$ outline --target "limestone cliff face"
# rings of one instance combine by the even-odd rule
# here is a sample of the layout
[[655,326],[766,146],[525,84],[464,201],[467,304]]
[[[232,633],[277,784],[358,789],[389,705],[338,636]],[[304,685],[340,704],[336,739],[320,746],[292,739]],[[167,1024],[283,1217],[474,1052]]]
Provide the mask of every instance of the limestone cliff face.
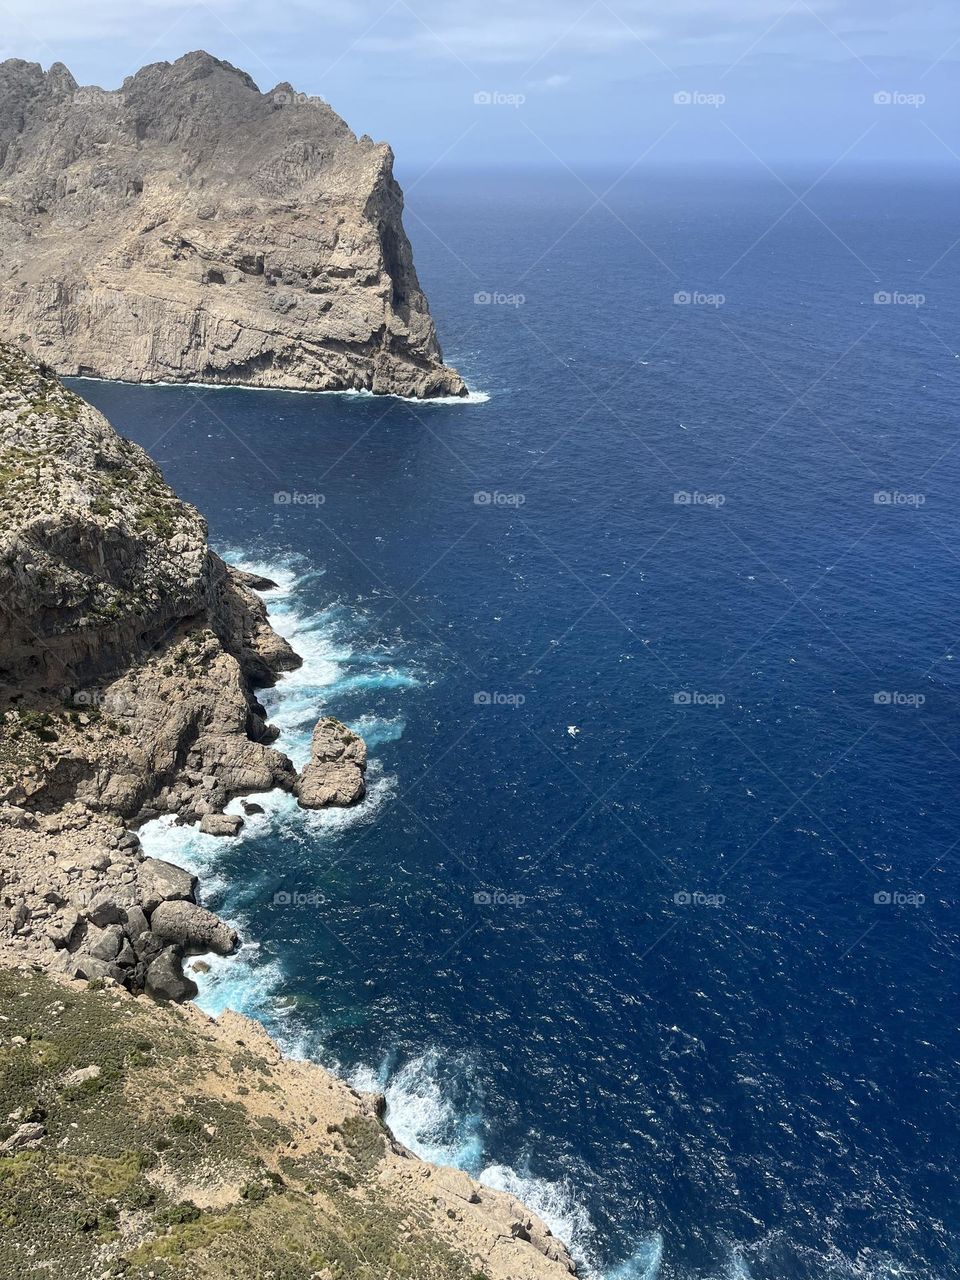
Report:
[[125,818],[134,818],[145,804],[192,819],[218,810],[232,794],[295,784],[291,763],[269,746],[270,734],[252,688],[274,682],[277,672],[299,665],[299,658],[267,625],[264,607],[239,575],[209,550],[203,517],[173,494],[144,450],[117,435],[102,415],[13,348],[0,344],[0,717],[0,800],[50,809],[77,801]]
[[460,375],[445,366],[402,223],[403,196],[394,178],[390,148],[356,136],[326,103],[297,94],[286,84],[262,95],[249,75],[200,51],[177,60],[145,67],[114,93],[79,86],[61,63],[44,73],[39,65],[15,60],[0,63],[0,338],[20,342],[59,372],[136,381],[190,381],[320,390],[357,389],[422,397],[466,394]]

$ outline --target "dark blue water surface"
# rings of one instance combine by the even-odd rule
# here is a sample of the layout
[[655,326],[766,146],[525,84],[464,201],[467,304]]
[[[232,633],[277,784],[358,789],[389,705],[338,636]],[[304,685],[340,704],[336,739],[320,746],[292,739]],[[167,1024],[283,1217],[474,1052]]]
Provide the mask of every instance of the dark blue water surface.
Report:
[[[832,174],[800,202],[768,174],[633,175],[595,203],[617,175],[541,175],[434,174],[409,186],[407,223],[447,355],[485,402],[428,406],[364,397],[78,384],[209,518],[212,540],[236,560],[269,567],[281,587],[267,597],[278,623],[309,661],[265,698],[298,760],[321,710],[358,726],[371,741],[370,797],[357,812],[306,816],[276,796],[235,842],[154,828],[149,846],[203,867],[210,900],[239,922],[251,945],[205,980],[206,1005],[241,1004],[298,1046],[389,1097],[391,1121],[405,1142],[527,1196],[575,1246],[585,1274],[627,1277],[950,1277],[960,1273],[957,1239],[960,671],[959,357],[960,185],[939,177]],[[676,303],[677,292],[725,298]]]

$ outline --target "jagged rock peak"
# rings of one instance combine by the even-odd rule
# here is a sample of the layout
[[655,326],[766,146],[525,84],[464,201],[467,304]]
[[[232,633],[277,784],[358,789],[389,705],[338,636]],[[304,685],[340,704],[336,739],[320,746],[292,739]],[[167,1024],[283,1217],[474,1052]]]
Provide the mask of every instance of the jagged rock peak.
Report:
[[466,394],[461,377],[445,365],[402,222],[403,201],[389,146],[356,136],[323,98],[298,92],[285,81],[263,94],[247,73],[201,50],[144,67],[114,91],[78,86],[66,68],[9,60],[0,66],[0,339],[20,342],[59,372],[140,381],[231,383],[318,390],[359,389],[425,397]]

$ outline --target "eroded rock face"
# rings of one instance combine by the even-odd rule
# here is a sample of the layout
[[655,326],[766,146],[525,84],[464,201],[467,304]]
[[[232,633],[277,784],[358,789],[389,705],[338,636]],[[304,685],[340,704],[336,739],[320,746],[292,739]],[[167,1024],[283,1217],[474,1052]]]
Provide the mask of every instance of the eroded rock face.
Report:
[[365,793],[364,775],[367,761],[366,744],[359,735],[332,717],[325,717],[318,722],[313,732],[311,746],[311,760],[301,773],[294,789],[302,807],[316,809],[330,806],[349,806],[361,800]]
[[282,86],[263,94],[244,71],[197,51],[174,62],[146,66],[114,93],[78,86],[67,69],[11,60],[0,66],[0,338],[21,341],[60,372],[136,381],[190,381],[323,390],[356,389],[421,397],[467,394],[459,374],[444,365],[434,326],[414,268],[389,146],[356,137],[328,105]]
[[172,492],[145,451],[118,436],[102,415],[13,348],[0,344],[0,714],[0,747],[10,766],[0,769],[0,800],[27,809],[52,809],[75,799],[129,819],[170,811],[190,822],[220,811],[231,795],[293,786],[296,776],[289,760],[270,746],[264,713],[251,690],[301,661],[269,627],[263,604],[208,547],[204,520]]
[[235,932],[195,903],[196,877],[166,862],[144,858],[131,824],[161,813],[220,832],[234,832],[242,820],[221,814],[231,796],[295,785],[296,773],[289,759],[275,749],[254,689],[300,661],[269,625],[264,608],[243,579],[209,551],[202,517],[174,495],[144,451],[117,436],[101,415],[18,351],[0,343],[0,956],[25,957],[86,981],[113,982],[175,1000],[196,990],[178,969],[181,954],[202,951],[229,952],[237,942]]

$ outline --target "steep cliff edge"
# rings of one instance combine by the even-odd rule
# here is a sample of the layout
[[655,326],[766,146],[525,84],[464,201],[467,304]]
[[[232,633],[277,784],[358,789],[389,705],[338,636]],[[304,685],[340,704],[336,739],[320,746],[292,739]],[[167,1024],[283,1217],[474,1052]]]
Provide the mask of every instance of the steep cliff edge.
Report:
[[243,578],[208,549],[205,521],[173,493],[143,450],[118,436],[100,414],[17,350],[0,344],[0,949],[91,980],[105,978],[166,998],[181,999],[195,991],[180,969],[184,953],[232,950],[237,936],[195,901],[195,880],[182,871],[142,861],[132,825],[163,812],[230,832],[240,822],[221,815],[230,797],[298,783],[293,764],[270,744],[275,736],[254,693],[300,660],[267,623],[265,608]]
[[118,436],[98,412],[15,349],[0,344],[0,711],[0,799],[48,812],[74,801],[132,820],[146,803],[191,818],[219,810],[230,794],[295,784],[290,762],[268,745],[271,736],[252,688],[274,682],[277,672],[300,665],[296,654],[269,628],[263,604],[208,547],[205,523],[197,511],[177,498],[143,450]]
[[282,85],[262,95],[249,75],[201,51],[145,67],[114,92],[79,86],[62,63],[49,68],[13,59],[0,64],[0,338],[19,342],[59,372],[125,380],[224,383],[317,390],[359,389],[419,397],[467,394],[462,379],[444,363],[402,223],[403,200],[389,147],[355,135],[327,104]]
[[[100,414],[17,350],[0,343],[0,1007],[0,1275],[126,1276],[128,1280],[242,1280],[265,1276],[303,1280],[381,1280],[388,1275],[438,1280],[561,1280],[575,1271],[566,1250],[543,1223],[512,1197],[421,1161],[394,1141],[382,1120],[382,1099],[360,1095],[315,1065],[286,1060],[261,1027],[228,1013],[214,1023],[182,1001],[197,993],[182,958],[233,949],[237,934],[197,902],[197,878],[175,865],[143,857],[132,823],[165,812],[228,833],[238,821],[221,814],[230,795],[301,784],[288,759],[277,751],[253,690],[299,661],[270,625],[250,581],[210,552],[201,515],[176,497],[142,449],[119,437]],[[363,741],[335,721],[322,720],[305,788],[319,805],[347,784],[344,804],[362,793]]]

